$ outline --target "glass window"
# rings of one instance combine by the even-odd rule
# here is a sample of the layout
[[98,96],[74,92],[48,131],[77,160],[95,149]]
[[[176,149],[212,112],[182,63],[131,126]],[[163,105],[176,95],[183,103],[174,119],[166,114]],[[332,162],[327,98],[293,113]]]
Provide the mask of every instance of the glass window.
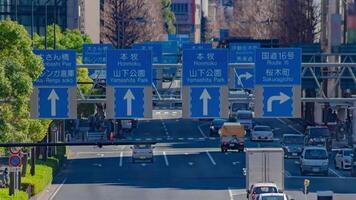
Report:
[[306,150],[305,155],[305,159],[318,159],[323,160],[328,158],[327,153],[325,150],[319,149],[308,149],[310,150]]

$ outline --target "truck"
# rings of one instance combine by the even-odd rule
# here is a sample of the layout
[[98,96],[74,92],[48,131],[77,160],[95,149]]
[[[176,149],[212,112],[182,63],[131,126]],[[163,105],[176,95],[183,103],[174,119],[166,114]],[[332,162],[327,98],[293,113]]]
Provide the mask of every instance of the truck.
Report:
[[221,152],[227,152],[229,148],[230,149],[239,150],[237,151],[242,152],[244,149],[244,139],[245,133],[244,126],[239,123],[235,122],[225,122],[221,128],[219,130],[220,140]]
[[258,183],[273,183],[277,186],[279,190],[284,191],[284,150],[281,148],[246,148],[245,153],[246,151],[246,189],[248,192],[252,185]]

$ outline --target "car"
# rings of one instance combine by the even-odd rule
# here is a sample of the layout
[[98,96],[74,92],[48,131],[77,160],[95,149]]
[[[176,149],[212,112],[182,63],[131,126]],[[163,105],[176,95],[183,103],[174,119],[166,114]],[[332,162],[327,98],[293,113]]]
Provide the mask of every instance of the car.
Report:
[[254,183],[256,184],[252,184],[249,190],[247,190],[247,196],[248,200],[258,200],[259,196],[260,195],[266,193],[276,193],[280,192],[276,184],[272,183]]
[[153,153],[153,146],[149,144],[136,144],[138,145],[134,145],[130,148],[132,148],[132,162],[135,163],[138,161],[147,161],[147,160],[151,162],[152,164],[154,156]]
[[356,146],[355,144],[352,151],[353,151],[352,161],[351,172],[351,176],[356,177]]
[[260,194],[257,199],[258,200],[294,200],[290,198],[285,194],[283,193],[263,193],[265,194]]
[[305,135],[305,145],[308,146],[318,146],[325,147],[328,149],[332,148],[331,147],[331,134],[329,128],[325,126],[309,126],[306,128]]
[[327,149],[325,147],[309,146],[304,148],[300,158],[300,169],[301,175],[306,175],[307,173],[318,174],[322,174],[326,176],[328,176],[329,168],[329,162]]
[[352,156],[352,149],[345,148],[343,149],[338,149],[335,156],[334,160],[335,168],[337,169],[350,170],[351,168],[353,154]]
[[246,110],[238,110],[236,114],[238,122],[239,122],[243,125],[244,125],[245,130],[248,132],[250,132],[250,131],[253,127],[253,115],[252,111]]
[[219,136],[219,131],[220,129],[224,124],[227,120],[219,118],[212,120],[210,124],[210,131],[209,136]]
[[273,141],[274,136],[272,128],[268,126],[256,125],[251,132],[251,140],[254,141]]
[[304,135],[298,134],[284,134],[281,143],[282,147],[284,150],[285,159],[286,158],[299,158],[303,150],[304,144]]

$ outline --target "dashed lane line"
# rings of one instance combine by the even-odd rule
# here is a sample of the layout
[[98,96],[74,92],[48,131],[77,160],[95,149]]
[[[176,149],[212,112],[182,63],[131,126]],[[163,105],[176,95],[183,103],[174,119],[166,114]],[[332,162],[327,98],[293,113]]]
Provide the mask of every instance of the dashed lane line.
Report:
[[119,166],[122,167],[123,161],[123,152],[121,152],[120,155],[120,159]]
[[334,170],[329,168],[329,171],[337,176],[337,177],[342,178],[343,178],[343,176],[339,174],[339,173]]
[[210,160],[213,165],[216,165],[216,163],[211,155],[207,150],[206,153]]
[[163,151],[163,154],[166,166],[169,166],[168,157],[167,159],[166,153],[167,152]]

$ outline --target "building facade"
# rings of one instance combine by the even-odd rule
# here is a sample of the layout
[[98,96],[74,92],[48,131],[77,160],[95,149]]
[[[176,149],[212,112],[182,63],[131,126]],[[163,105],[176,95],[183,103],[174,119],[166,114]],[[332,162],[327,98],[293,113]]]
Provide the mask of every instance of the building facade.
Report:
[[99,43],[100,41],[100,0],[79,0],[78,14],[79,18],[78,23],[78,27],[82,34],[88,34],[90,37],[93,43]]
[[189,34],[193,41],[191,42],[199,43],[201,38],[201,32],[202,30],[201,25],[202,17],[204,16],[208,17],[208,0],[172,0],[172,6],[171,8],[175,15],[176,21],[176,23],[177,33],[182,34]]
[[45,26],[55,23],[59,25],[63,29],[69,28],[72,29],[78,27],[78,17],[76,9],[77,7],[77,0],[14,0],[0,0],[0,20],[10,19],[18,22],[24,26],[28,31],[30,33],[34,32],[44,36],[45,32]]

